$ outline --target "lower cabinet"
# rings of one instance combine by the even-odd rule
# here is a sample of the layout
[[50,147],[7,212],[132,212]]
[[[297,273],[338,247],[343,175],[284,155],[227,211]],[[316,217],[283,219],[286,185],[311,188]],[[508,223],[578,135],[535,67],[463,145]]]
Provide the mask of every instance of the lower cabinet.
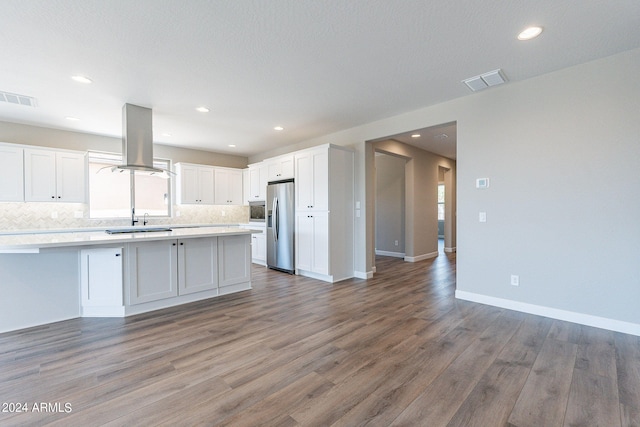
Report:
[[122,260],[123,248],[104,248],[80,250],[81,295],[82,316],[122,316],[124,312],[123,287],[123,265]]
[[329,218],[327,212],[299,212],[296,216],[296,268],[307,272],[325,275],[329,275]]
[[93,317],[120,317],[244,290],[251,289],[251,234],[136,242],[128,243],[121,247],[106,247],[80,250],[80,275],[82,316]]
[[263,233],[252,234],[252,262],[258,264],[262,265],[266,265],[266,235],[263,231]]
[[178,296],[178,283],[177,240],[161,240],[156,241],[127,244],[126,251],[125,277],[128,290],[127,304],[132,305]]
[[227,293],[223,288],[251,281],[251,248],[250,235],[234,235],[232,236],[222,236],[218,237],[218,265],[223,266],[219,271],[219,293]]
[[203,291],[215,289],[218,287],[218,238],[196,238],[192,239],[178,240],[178,294],[183,295]]

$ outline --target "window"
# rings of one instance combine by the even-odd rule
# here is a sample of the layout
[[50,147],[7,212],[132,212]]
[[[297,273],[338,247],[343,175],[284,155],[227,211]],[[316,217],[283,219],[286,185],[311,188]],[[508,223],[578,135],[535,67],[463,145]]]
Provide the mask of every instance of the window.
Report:
[[[138,217],[146,213],[150,216],[170,216],[170,179],[156,175],[152,175],[137,173],[133,174],[128,171],[112,172],[111,167],[122,164],[122,155],[116,154],[89,152],[89,208],[90,218],[131,218],[132,200]],[[154,167],[170,170],[170,164],[169,160],[154,159]],[[132,186],[135,190],[135,194],[131,197]]]
[[440,221],[444,221],[445,219],[445,188],[444,184],[439,184],[438,187],[438,220]]

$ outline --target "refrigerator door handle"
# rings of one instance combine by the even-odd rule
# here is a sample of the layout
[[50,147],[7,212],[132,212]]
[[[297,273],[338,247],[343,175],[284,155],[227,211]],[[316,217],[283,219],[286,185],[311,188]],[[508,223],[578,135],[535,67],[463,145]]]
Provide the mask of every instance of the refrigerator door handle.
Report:
[[279,207],[278,198],[274,196],[273,202],[273,206],[274,226],[273,224],[274,232],[274,241],[278,241],[279,235],[279,215],[278,211]]

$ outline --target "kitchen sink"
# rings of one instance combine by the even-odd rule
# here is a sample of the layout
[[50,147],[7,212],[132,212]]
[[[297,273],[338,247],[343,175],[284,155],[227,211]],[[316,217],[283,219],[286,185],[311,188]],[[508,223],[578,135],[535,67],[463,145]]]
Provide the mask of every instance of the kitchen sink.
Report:
[[133,228],[111,229],[105,230],[106,233],[111,234],[120,234],[135,233],[158,232],[163,232],[172,231],[172,228],[162,227],[137,227]]

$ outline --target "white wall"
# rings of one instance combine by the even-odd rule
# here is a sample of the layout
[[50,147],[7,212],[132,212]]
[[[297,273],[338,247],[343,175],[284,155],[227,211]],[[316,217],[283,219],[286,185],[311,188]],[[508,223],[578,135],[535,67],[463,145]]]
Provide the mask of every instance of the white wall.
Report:
[[[640,88],[636,82],[640,71],[640,48],[521,82],[510,83],[455,100],[297,144],[294,149],[326,143],[356,147],[356,200],[363,200],[366,211],[356,221],[356,266],[369,276],[373,262],[373,149],[364,142],[407,131],[457,120],[457,280],[458,296],[624,331],[640,335]],[[486,190],[475,190],[475,178],[490,177],[492,186]],[[509,283],[511,274],[520,275],[520,287],[512,287]],[[478,223],[478,211],[487,211],[487,223]]]

